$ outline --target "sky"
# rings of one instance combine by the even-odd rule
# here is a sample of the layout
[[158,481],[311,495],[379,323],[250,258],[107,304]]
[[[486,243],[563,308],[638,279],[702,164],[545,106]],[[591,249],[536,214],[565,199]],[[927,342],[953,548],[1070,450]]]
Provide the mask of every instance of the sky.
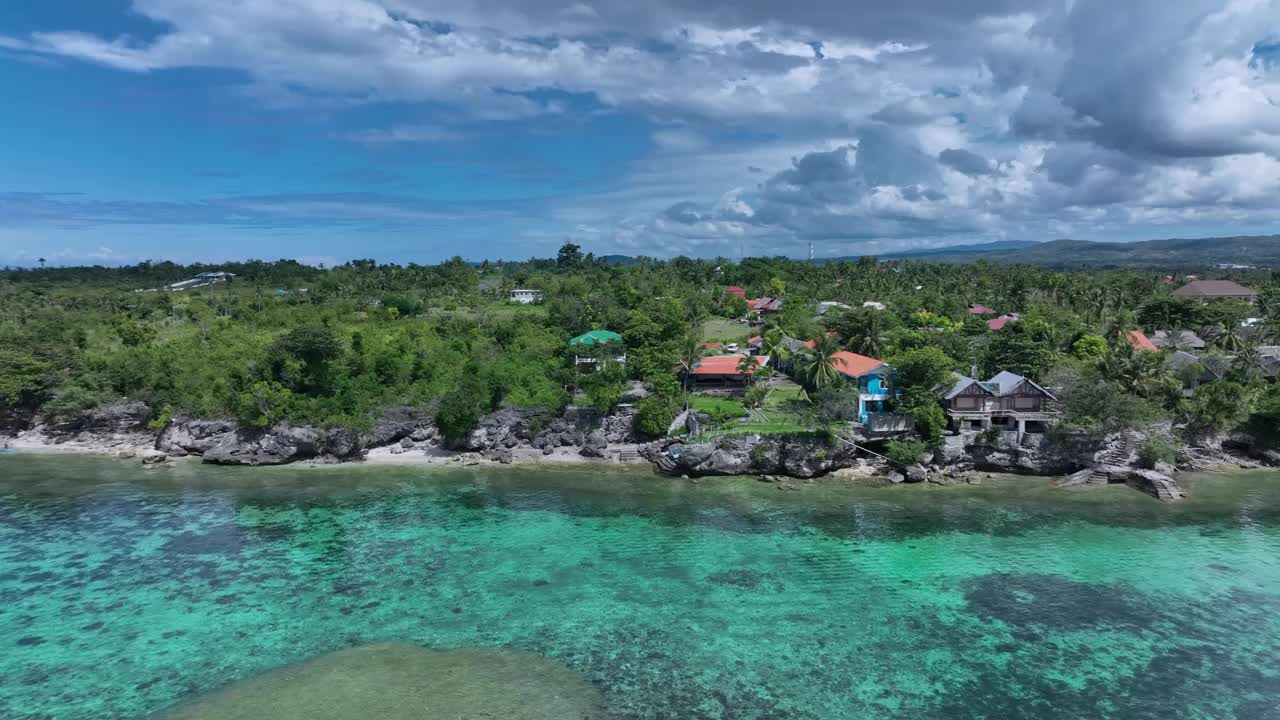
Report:
[[0,264],[63,264],[294,258],[328,265],[360,257],[395,263],[548,257],[567,240],[597,254],[719,256],[792,255],[844,256],[1004,240],[1090,239],[1106,241],[1280,233],[1280,0],[596,0],[7,0],[0,10]]

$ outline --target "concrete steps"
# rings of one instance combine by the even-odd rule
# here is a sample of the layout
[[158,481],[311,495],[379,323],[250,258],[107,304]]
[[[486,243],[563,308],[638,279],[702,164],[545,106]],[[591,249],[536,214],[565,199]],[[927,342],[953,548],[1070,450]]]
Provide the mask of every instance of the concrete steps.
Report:
[[655,463],[659,470],[666,473],[674,473],[677,468],[676,462],[664,453],[660,455]]

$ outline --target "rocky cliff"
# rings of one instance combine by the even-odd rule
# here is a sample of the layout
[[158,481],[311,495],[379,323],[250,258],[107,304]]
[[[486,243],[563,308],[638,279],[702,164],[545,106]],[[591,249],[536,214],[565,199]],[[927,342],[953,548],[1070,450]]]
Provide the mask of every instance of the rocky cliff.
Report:
[[779,475],[798,478],[811,478],[826,474],[838,469],[855,467],[859,464],[857,451],[852,446],[811,437],[741,435],[722,437],[711,442],[687,444],[679,443],[647,446],[642,454],[670,474],[696,476],[721,475]]

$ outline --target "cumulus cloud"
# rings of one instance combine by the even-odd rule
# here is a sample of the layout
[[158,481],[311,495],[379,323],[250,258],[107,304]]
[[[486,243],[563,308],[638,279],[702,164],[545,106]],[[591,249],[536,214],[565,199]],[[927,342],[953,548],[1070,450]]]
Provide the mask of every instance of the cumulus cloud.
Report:
[[[305,89],[304,97],[349,104],[380,102],[444,104],[462,116],[504,121],[565,111],[554,95],[588,96],[593,104],[654,119],[652,147],[663,163],[629,167],[622,187],[574,199],[555,211],[567,228],[616,246],[733,247],[746,239],[927,242],[1013,236],[1035,238],[1132,222],[1157,224],[1199,219],[1248,224],[1280,222],[1280,0],[1132,0],[1120,11],[1102,0],[878,0],[778,3],[771,0],[626,0],[287,0],[135,0],[132,8],[164,29],[144,37],[106,37],[77,28],[0,39],[5,52],[82,60],[136,73],[188,67],[231,68],[250,78],[252,91],[267,99]],[[426,125],[360,129],[340,138],[368,144],[449,142],[459,138],[452,128]],[[716,143],[715,127],[755,137],[727,148]]]

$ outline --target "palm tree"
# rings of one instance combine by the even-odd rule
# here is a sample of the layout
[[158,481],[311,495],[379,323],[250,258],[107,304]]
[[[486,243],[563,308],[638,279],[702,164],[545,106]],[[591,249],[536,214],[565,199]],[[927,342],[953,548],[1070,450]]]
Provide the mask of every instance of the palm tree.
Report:
[[1241,351],[1246,344],[1244,338],[1237,328],[1231,328],[1223,331],[1215,340],[1215,345],[1227,353],[1237,353]]
[[1131,345],[1131,334],[1137,325],[1136,315],[1131,310],[1121,310],[1111,317],[1105,328],[1104,335],[1110,343],[1116,346],[1125,345]]
[[689,384],[689,379],[697,362],[705,355],[706,348],[696,328],[692,328],[682,342],[680,353],[680,366],[684,369],[683,388],[685,409],[688,410]]
[[749,385],[754,381],[756,372],[759,366],[755,358],[749,355],[744,355],[736,366],[737,371],[747,375]]
[[839,379],[840,375],[836,365],[835,355],[840,349],[835,337],[824,335],[817,340],[815,346],[808,354],[805,362],[800,371],[801,378],[810,386],[816,388],[821,388],[833,383]]
[[864,308],[847,312],[840,318],[837,327],[843,336],[849,349],[854,352],[872,357],[877,357],[884,353],[885,343],[886,321],[883,312],[870,308]]
[[1247,342],[1242,345],[1232,360],[1231,369],[1244,383],[1250,383],[1262,378],[1265,369],[1264,361],[1257,343],[1253,342]]
[[790,350],[786,342],[786,335],[781,329],[775,328],[766,332],[762,338],[761,353],[773,360],[775,367],[779,367],[790,357]]

